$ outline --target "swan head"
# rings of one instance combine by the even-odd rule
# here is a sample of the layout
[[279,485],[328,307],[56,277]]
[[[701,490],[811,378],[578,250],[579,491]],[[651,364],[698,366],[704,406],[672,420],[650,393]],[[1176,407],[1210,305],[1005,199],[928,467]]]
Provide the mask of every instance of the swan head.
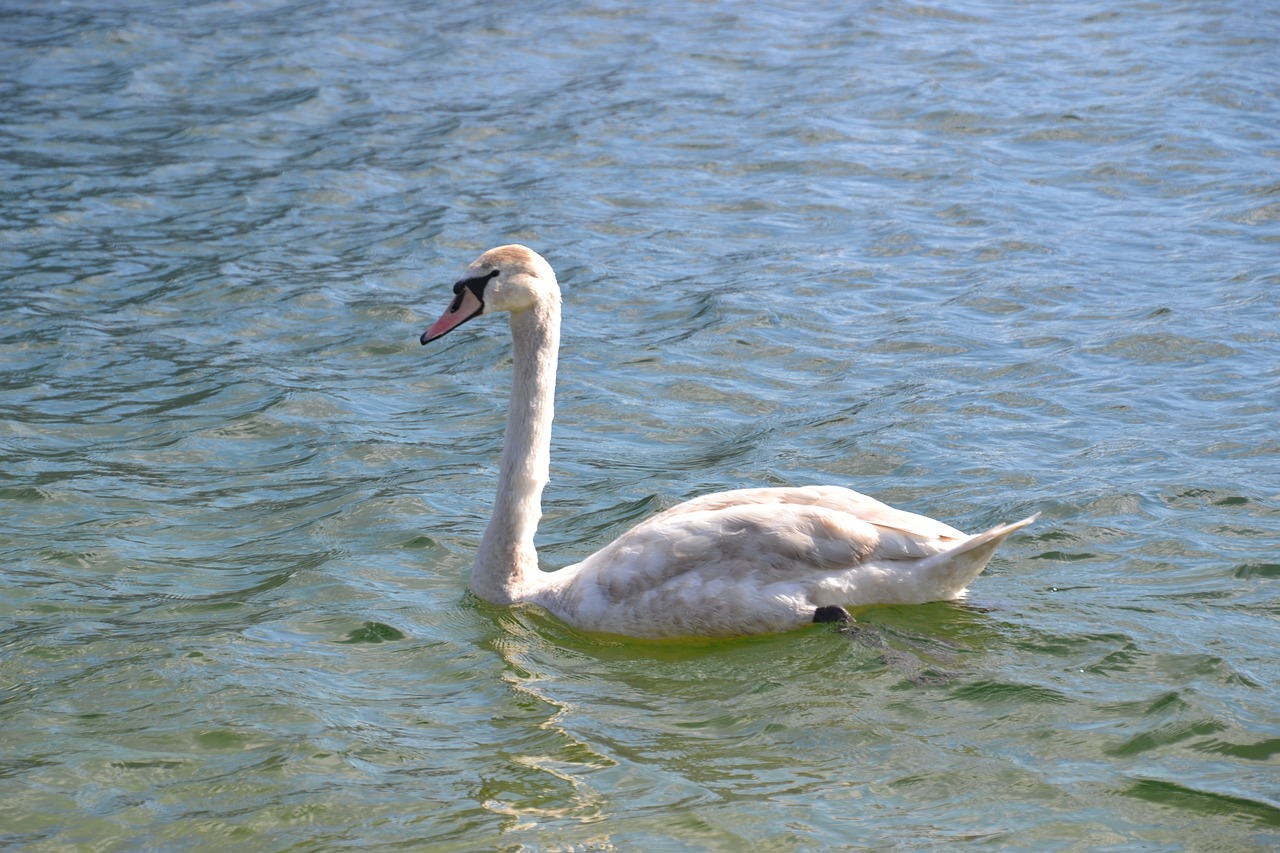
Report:
[[526,310],[550,298],[559,297],[559,290],[554,271],[545,259],[531,249],[521,245],[511,244],[488,250],[471,263],[461,279],[453,285],[454,298],[442,316],[419,339],[425,345],[477,316],[501,311],[518,312]]

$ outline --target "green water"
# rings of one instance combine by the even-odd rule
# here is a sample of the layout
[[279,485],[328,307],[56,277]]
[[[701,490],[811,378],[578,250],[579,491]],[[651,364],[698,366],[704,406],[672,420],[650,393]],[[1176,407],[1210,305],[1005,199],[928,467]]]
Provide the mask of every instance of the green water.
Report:
[[[1280,842],[1280,610],[1280,285],[1275,64],[1280,18],[1268,4],[859,3],[840,7],[733,4],[102,3],[0,7],[0,310],[0,584],[0,845],[23,850],[930,850],[946,845],[1033,851],[1270,850]],[[425,351],[415,343],[464,266],[484,248],[513,240],[538,248],[560,272],[566,308],[552,473],[538,545],[547,570],[579,560],[637,521],[693,495],[744,485],[842,484],[973,531],[1041,511],[1038,524],[1008,542],[963,602],[861,610],[854,630],[658,645],[583,636],[537,612],[495,609],[466,595],[466,571],[490,509],[511,358],[503,323],[477,321]]]

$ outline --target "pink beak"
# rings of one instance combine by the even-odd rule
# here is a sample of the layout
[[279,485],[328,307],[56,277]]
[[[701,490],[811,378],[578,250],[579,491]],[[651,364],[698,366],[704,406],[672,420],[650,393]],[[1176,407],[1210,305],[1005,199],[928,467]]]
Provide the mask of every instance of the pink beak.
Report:
[[445,312],[420,338],[420,343],[424,345],[442,336],[468,320],[483,312],[484,305],[475,295],[469,287],[462,287],[458,295],[450,306]]

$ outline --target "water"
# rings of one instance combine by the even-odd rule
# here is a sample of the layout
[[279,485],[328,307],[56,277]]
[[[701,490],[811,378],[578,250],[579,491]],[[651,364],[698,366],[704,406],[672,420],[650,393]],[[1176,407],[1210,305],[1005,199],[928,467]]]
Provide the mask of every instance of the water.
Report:
[[[1280,135],[1277,117],[1279,15],[1272,3],[569,3],[99,2],[0,4],[1,352],[0,844],[23,850],[815,850],[820,849],[1265,850],[1280,842],[1280,647],[1276,586],[1280,573]],[[484,248],[513,240],[532,244],[559,269],[567,305],[553,472],[539,544],[548,569],[573,562],[637,520],[686,497],[736,485],[840,483],[972,530],[1040,511],[1038,525],[1008,543],[964,603],[864,610],[855,636],[813,631],[689,646],[599,641],[535,613],[495,609],[465,596],[465,574],[488,512],[510,370],[503,324],[477,321],[424,352],[415,342],[464,265]]]

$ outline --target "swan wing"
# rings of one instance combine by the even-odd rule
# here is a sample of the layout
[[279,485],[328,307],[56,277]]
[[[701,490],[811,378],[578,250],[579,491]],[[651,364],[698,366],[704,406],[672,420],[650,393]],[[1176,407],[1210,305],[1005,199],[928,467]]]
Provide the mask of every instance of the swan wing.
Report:
[[[846,521],[857,520],[873,528],[858,527],[856,532],[874,542],[875,555],[884,559],[908,559],[928,557],[969,538],[964,532],[929,517],[897,509],[869,496],[846,488],[831,486],[807,486],[795,488],[760,488],[733,490],[694,498],[669,509],[650,520],[655,522],[703,511],[726,510],[750,506],[768,506],[785,515],[795,508],[801,518],[820,513],[805,513],[804,508],[830,511]],[[842,529],[833,533],[839,539],[855,534],[854,530]]]
[[648,519],[581,563],[547,576],[548,586],[534,600],[581,629],[640,636],[725,635],[789,629],[812,620],[815,607],[935,599],[956,596],[981,566],[952,589],[918,576],[913,568],[962,545],[972,537],[933,519],[895,509],[862,494],[838,487],[809,487],[790,489],[744,489],[695,498]]

